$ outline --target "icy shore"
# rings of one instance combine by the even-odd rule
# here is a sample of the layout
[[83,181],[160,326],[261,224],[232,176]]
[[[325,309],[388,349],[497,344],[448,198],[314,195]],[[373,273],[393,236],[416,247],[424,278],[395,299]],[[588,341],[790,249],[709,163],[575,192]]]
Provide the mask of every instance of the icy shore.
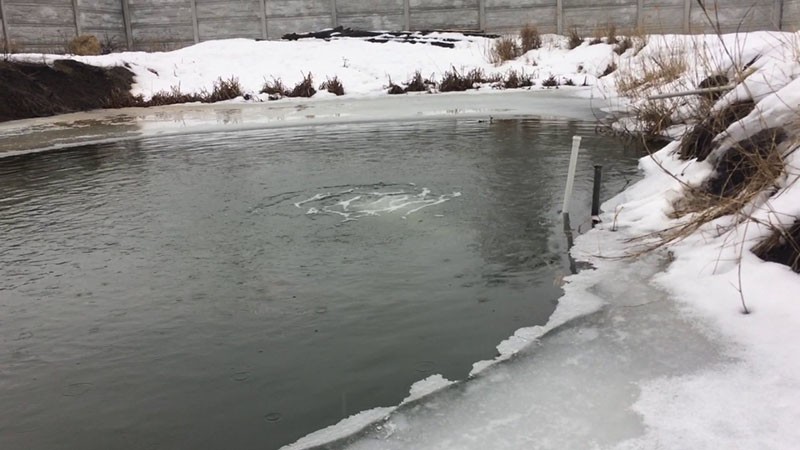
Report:
[[[335,426],[308,436],[288,448],[330,447],[365,448],[752,448],[795,449],[800,433],[794,425],[800,418],[800,365],[793,344],[800,328],[800,277],[784,265],[762,261],[749,251],[777,228],[786,229],[800,216],[797,155],[800,102],[796,35],[757,33],[749,35],[698,38],[666,37],[656,39],[629,63],[643,73],[659,51],[675,48],[676,41],[690,42],[697,52],[685,57],[693,63],[667,86],[654,85],[642,95],[693,88],[715,68],[731,76],[748,66],[747,77],[712,107],[711,114],[743,99],[756,102],[752,114],[730,124],[715,140],[708,160],[679,159],[677,141],[640,162],[646,178],[604,205],[603,225],[577,239],[574,256],[592,262],[597,269],[570,277],[557,311],[545,327],[522,330],[498,348],[505,362],[485,368],[469,381],[451,385],[420,400],[363,421],[360,433],[343,433]],[[700,213],[675,216],[675,203],[689,191],[703,186],[733,143],[778,126],[790,137],[777,147],[784,163],[780,175],[766,191],[749,199],[742,210],[714,218],[660,249],[636,256],[644,247],[658,245],[664,232],[689,225]],[[677,136],[694,125],[681,123],[696,101],[690,99],[674,107],[672,119],[678,124],[666,132]],[[700,60],[715,60],[715,64],[701,65]]]

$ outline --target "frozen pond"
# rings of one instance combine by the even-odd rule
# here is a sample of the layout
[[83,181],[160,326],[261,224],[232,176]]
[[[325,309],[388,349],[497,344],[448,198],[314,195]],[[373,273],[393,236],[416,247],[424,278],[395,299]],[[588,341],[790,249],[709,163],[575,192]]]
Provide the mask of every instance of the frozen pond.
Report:
[[530,118],[479,119],[453,117],[436,120],[330,124],[292,128],[164,136],[77,147],[61,151],[0,159],[0,324],[0,411],[0,449],[276,448],[360,410],[399,403],[412,383],[433,373],[464,380],[475,361],[494,357],[496,345],[520,327],[545,323],[561,293],[557,280],[568,271],[558,214],[572,135],[585,135],[574,204],[573,225],[587,220],[592,164],[604,164],[606,198],[636,176],[636,153],[610,138],[595,136],[593,122]]

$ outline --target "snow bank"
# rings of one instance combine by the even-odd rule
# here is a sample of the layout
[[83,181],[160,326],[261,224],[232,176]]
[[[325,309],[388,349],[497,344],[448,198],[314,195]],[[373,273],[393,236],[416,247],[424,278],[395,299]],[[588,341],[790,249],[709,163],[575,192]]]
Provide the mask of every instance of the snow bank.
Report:
[[[103,66],[123,65],[134,72],[136,81],[131,93],[143,95],[147,99],[155,93],[178,87],[185,93],[199,93],[202,89],[211,90],[215,79],[237,77],[245,92],[257,94],[267,80],[280,79],[288,88],[300,82],[305,74],[311,73],[317,86],[328,78],[337,77],[342,81],[346,95],[359,97],[385,95],[390,81],[398,84],[408,81],[417,70],[425,77],[437,80],[452,67],[462,73],[480,68],[487,74],[504,75],[511,70],[524,71],[540,81],[552,75],[571,80],[576,84],[593,84],[615,57],[612,45],[600,44],[567,50],[564,36],[543,35],[543,48],[530,51],[518,59],[496,66],[490,63],[488,56],[493,40],[482,37],[469,37],[455,33],[433,33],[433,37],[455,40],[455,48],[396,42],[377,43],[355,38],[326,40],[304,39],[296,41],[258,41],[243,39],[208,41],[170,52],[125,52],[99,56],[71,57],[88,64]],[[61,55],[15,55],[16,58],[50,62],[65,56]],[[319,91],[314,98],[323,98],[334,94]],[[267,100],[266,95],[255,98]]]

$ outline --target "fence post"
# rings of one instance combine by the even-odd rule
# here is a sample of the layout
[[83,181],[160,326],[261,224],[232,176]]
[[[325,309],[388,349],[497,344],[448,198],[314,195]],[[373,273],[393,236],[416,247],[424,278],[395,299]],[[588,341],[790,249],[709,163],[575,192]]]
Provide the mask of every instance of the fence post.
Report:
[[338,26],[338,24],[337,4],[336,0],[331,0],[331,22],[332,22],[331,26],[334,28]]
[[636,27],[640,30],[644,30],[644,0],[637,0],[637,4]]
[[404,23],[405,31],[410,31],[411,29],[410,18],[410,0],[405,0],[403,1],[404,11]]
[[478,0],[478,4],[479,26],[480,31],[485,32],[486,30],[486,9],[485,0]]
[[193,31],[194,42],[197,43],[200,41],[199,36],[199,31],[197,13],[197,9],[196,0],[190,0]]
[[691,0],[684,0],[683,23],[683,30],[686,34],[690,33],[691,23]]
[[125,34],[127,49],[129,51],[133,50],[133,40],[131,20],[130,11],[128,0],[121,0],[123,20],[125,29]]
[[3,32],[3,37],[4,49],[0,49],[5,53],[9,53],[10,49],[10,34],[8,30],[8,26],[7,22],[5,9],[4,5],[3,0],[0,0],[0,23],[2,24]]
[[82,32],[80,24],[80,19],[79,4],[78,0],[72,0],[72,4],[74,20],[76,33],[76,36],[81,36]]
[[775,29],[782,32],[783,26],[783,18],[784,0],[774,0],[773,3],[772,19]]
[[260,9],[261,9],[260,13],[261,27],[262,39],[268,39],[267,20],[266,0],[260,0]]
[[563,0],[556,0],[556,22],[557,34],[562,35],[564,34],[564,28],[563,5]]

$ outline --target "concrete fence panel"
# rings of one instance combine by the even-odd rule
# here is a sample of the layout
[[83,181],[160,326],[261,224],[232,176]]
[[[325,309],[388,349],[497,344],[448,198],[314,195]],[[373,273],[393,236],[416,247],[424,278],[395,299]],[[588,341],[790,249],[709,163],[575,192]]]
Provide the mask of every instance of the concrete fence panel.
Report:
[[123,16],[122,4],[120,0],[80,0],[78,3],[78,22],[81,34],[93,34],[103,43],[114,46],[116,48],[126,48],[126,34]]
[[685,16],[684,12],[686,0],[643,0],[638,26],[642,32],[651,33],[672,33],[684,31],[684,20]]
[[132,39],[134,48],[141,50],[166,50],[194,44],[193,5],[193,0],[127,0],[131,17]]
[[557,31],[558,14],[556,1],[552,0],[484,0],[486,13],[485,24],[486,31],[502,33],[517,33],[522,26],[529,25],[535,26],[542,33],[553,33]]
[[360,29],[379,30],[423,30],[434,29],[457,30],[483,30],[496,33],[516,33],[525,25],[536,26],[541,33],[563,32],[574,26],[586,37],[613,24],[621,35],[637,28],[646,33],[697,33],[714,31],[717,23],[723,32],[784,29],[796,31],[800,22],[800,0],[707,0],[709,19],[695,0],[369,0],[164,0],[0,0],[0,37],[27,51],[62,51],[68,41],[78,33],[94,34],[98,39],[133,49],[167,50],[206,40],[236,37],[278,39],[286,33],[312,31],[339,25]]
[[76,36],[76,28],[73,4],[71,0],[3,0],[4,20],[7,27],[6,32],[10,41],[28,51],[63,52],[68,41]]
[[567,29],[575,27],[581,34],[588,35],[603,30],[612,25],[621,30],[626,29],[633,29],[637,27],[638,5],[638,0],[571,0],[564,3],[563,11],[564,25]]
[[459,30],[480,30],[480,0],[408,0],[410,15],[408,28],[412,30],[427,30],[436,29]]
[[267,31],[269,39],[278,39],[285,34],[295,32],[303,32],[314,31],[329,27],[334,26],[334,20],[333,15],[335,0],[266,0],[266,9]]
[[691,2],[689,32],[694,33],[714,32],[719,27],[722,32],[764,30],[778,30],[778,25],[773,22],[773,13],[777,3],[773,0],[719,0],[717,1],[707,1],[705,11],[695,2]]
[[372,0],[368,2],[361,0],[335,0],[336,16],[339,24],[347,27],[371,30],[401,30],[405,28],[405,0]]
[[800,0],[784,0],[782,15],[782,28],[786,30],[797,31],[800,27]]
[[233,38],[263,38],[262,23],[262,17],[263,13],[261,0],[195,0],[198,29],[198,36],[200,41],[216,39]]

